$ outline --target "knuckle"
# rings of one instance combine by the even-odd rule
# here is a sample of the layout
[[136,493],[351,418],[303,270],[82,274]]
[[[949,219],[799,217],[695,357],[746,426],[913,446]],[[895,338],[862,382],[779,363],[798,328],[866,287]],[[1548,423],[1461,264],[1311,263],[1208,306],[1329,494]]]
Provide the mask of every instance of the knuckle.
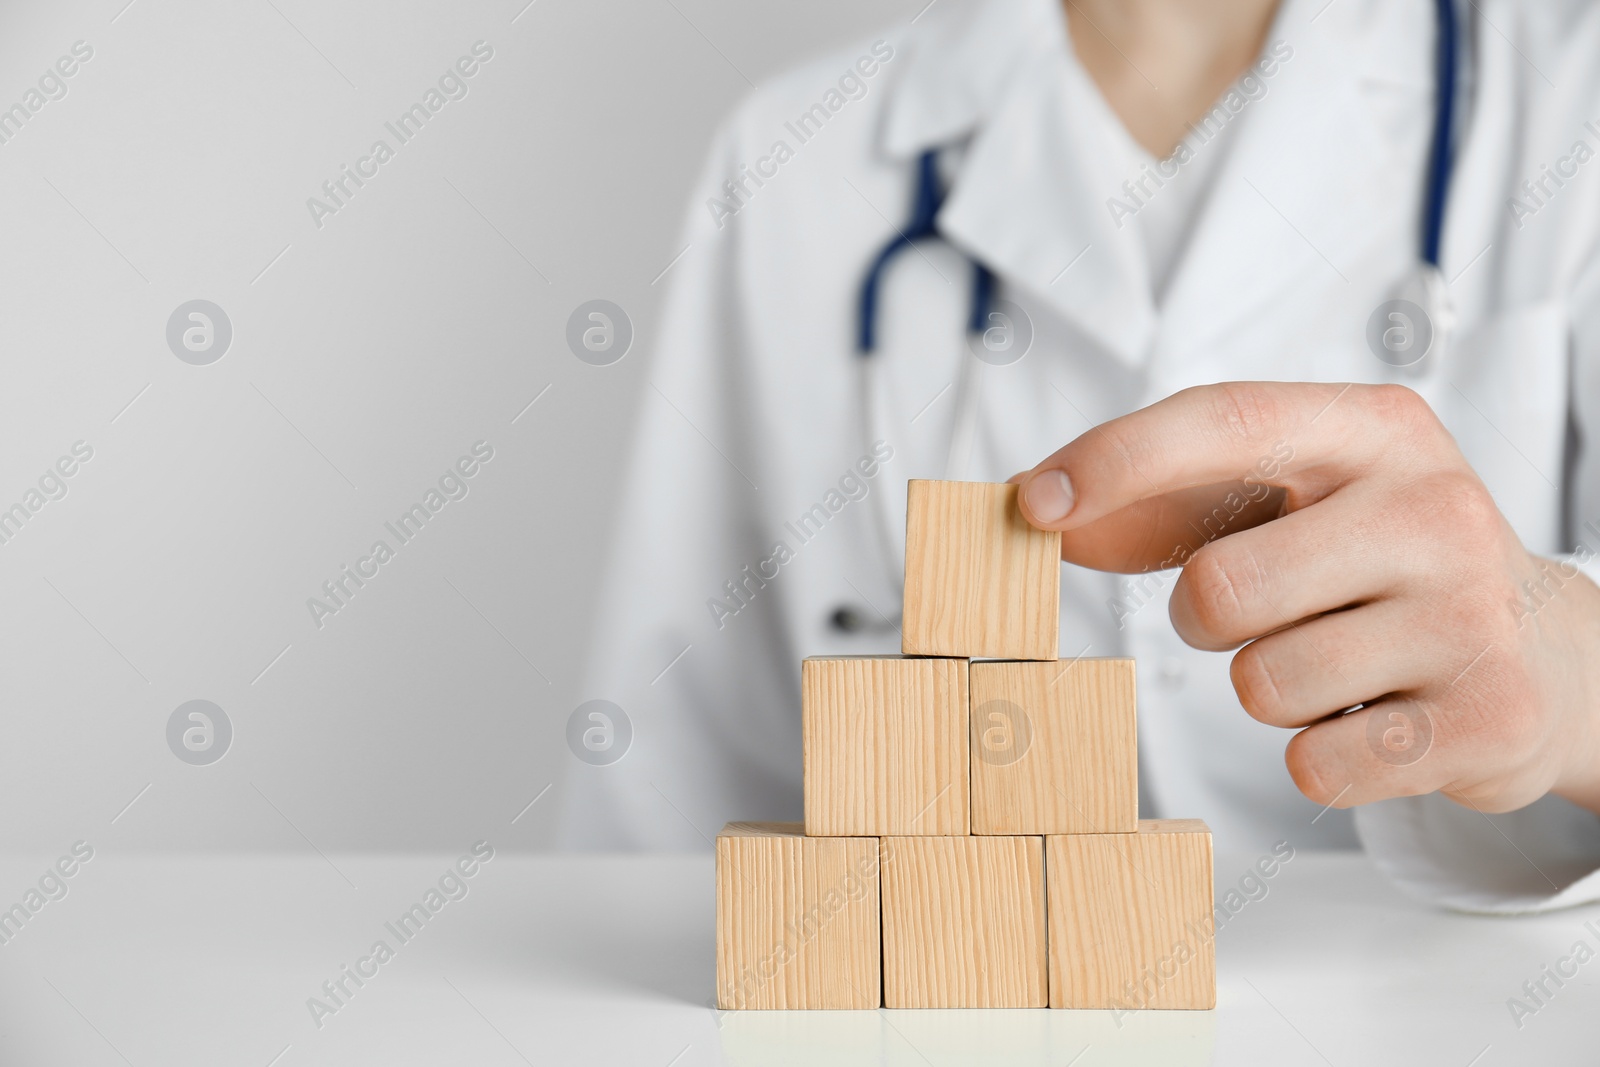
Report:
[[1486,542],[1497,542],[1503,533],[1504,522],[1497,503],[1479,478],[1469,469],[1451,469],[1430,474],[1409,485],[1406,492],[1415,520],[1434,543],[1440,545],[1449,544],[1455,552]]
[[1367,397],[1368,410],[1380,424],[1399,436],[1411,440],[1443,447],[1450,443],[1450,435],[1427,400],[1414,390],[1404,385],[1388,383],[1369,387]]
[[1409,423],[1415,420],[1431,419],[1433,414],[1430,406],[1416,391],[1404,385],[1391,383],[1370,386],[1368,392],[1368,405],[1375,413],[1386,420],[1402,420]]
[[1428,402],[1416,391],[1404,385],[1390,383],[1372,386],[1369,396],[1369,407],[1386,424],[1407,431],[1423,430],[1442,425]]
[[1183,579],[1186,607],[1204,637],[1220,639],[1232,633],[1243,613],[1243,595],[1249,584],[1238,564],[1229,558],[1231,554],[1221,551],[1213,546],[1206,546],[1196,553],[1184,571]]
[[1498,536],[1502,529],[1503,519],[1497,503],[1484,485],[1475,475],[1460,473],[1453,478],[1454,499],[1453,508],[1466,530],[1472,534]]
[[1213,386],[1212,400],[1215,422],[1228,436],[1254,442],[1273,433],[1279,424],[1277,405],[1270,390],[1257,383],[1229,382]]
[[1096,468],[1123,470],[1137,474],[1162,462],[1155,438],[1150,434],[1131,431],[1118,419],[1100,426],[1080,439],[1086,446],[1086,452],[1092,456]]

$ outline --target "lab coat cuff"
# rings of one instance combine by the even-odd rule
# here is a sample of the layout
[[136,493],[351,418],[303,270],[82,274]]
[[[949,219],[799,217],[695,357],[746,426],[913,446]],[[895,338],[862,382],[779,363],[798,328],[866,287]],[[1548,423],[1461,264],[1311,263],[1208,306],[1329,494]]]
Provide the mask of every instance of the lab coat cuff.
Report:
[[1383,801],[1356,809],[1355,822],[1360,839],[1375,865],[1408,894],[1423,901],[1459,911],[1498,914],[1542,912],[1600,900],[1600,816],[1551,794],[1514,813],[1488,815],[1436,794]]
[[1555,558],[1562,565],[1564,574],[1572,574],[1571,568],[1575,568],[1600,587],[1600,544],[1590,544],[1591,532],[1586,529],[1578,550]]

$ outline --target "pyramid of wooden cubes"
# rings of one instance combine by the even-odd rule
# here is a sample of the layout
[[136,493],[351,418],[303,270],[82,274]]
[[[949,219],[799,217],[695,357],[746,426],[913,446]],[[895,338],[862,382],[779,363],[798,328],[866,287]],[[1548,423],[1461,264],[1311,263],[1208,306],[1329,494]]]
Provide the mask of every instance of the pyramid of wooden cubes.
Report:
[[731,823],[716,842],[718,1005],[725,1009],[1013,1008],[1208,1009],[1215,1005],[1211,835],[1200,820],[1139,820],[1134,663],[1131,659],[1058,659],[1060,536],[1033,528],[1021,517],[1013,485],[912,480],[909,486],[902,656],[808,658],[802,665],[804,823]]

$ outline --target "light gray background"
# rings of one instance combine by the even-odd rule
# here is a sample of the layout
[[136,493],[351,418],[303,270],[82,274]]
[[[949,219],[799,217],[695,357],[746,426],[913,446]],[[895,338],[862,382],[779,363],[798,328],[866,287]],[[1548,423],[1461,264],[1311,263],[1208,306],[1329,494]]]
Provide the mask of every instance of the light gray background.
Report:
[[[78,39],[95,54],[0,152],[0,359],[0,509],[12,505],[80,438],[95,455],[0,553],[0,803],[8,848],[56,854],[78,838],[122,848],[448,849],[487,835],[501,848],[543,848],[556,807],[549,795],[510,823],[561,771],[566,716],[584,697],[577,679],[616,478],[652,336],[691,181],[716,123],[751,86],[817,49],[917,15],[925,0],[810,0],[781,4],[707,0],[425,2],[13,0],[0,7],[0,108],[14,103]],[[316,630],[305,602],[397,517],[480,438],[496,458],[340,612]],[[375,139],[480,38],[495,58],[320,231],[304,202]],[[563,342],[569,312],[597,296],[623,305],[637,330],[632,352],[610,368],[581,364]],[[232,318],[233,346],[217,364],[191,367],[167,350],[164,328],[173,308],[196,297],[217,302]],[[167,717],[191,699],[214,700],[233,722],[232,750],[210,767],[181,763],[166,746]]]

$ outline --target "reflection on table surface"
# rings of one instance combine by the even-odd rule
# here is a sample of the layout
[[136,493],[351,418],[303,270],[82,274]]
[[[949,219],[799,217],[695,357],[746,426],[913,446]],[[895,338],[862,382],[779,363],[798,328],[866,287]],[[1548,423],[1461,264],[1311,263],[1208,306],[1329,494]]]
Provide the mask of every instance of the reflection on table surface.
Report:
[[955,1067],[966,1064],[1067,1065],[1078,1067],[1110,1063],[1135,1067],[1196,1067],[1213,1063],[1217,1012],[1204,1011],[1135,1012],[1120,1016],[1110,1011],[1055,1011],[1043,1009],[1006,1010],[840,1011],[747,1011],[719,1013],[721,1050],[730,1067],[792,1067],[803,1064],[827,1064],[839,1067],[890,1065]]

